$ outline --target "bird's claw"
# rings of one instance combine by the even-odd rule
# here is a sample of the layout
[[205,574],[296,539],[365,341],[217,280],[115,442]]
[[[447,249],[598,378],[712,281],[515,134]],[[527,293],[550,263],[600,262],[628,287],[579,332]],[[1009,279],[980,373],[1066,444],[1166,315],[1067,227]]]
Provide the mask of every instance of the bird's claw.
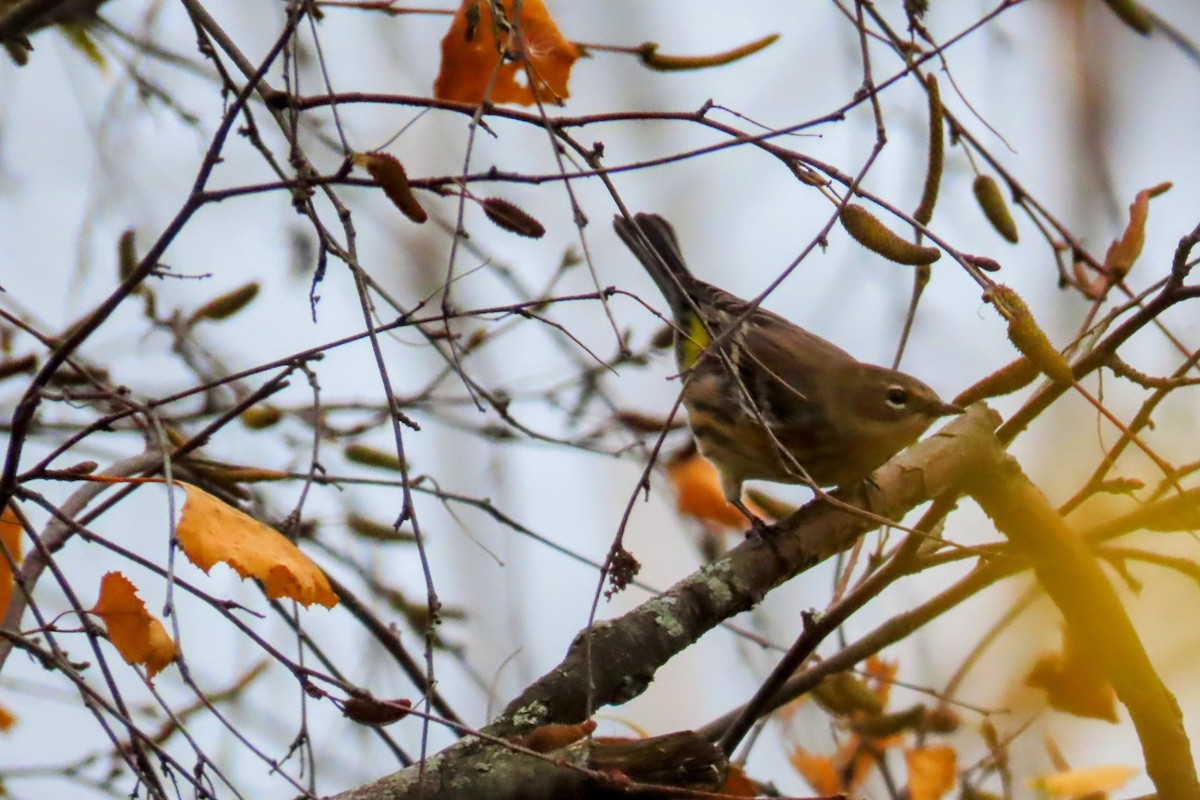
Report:
[[739,499],[731,499],[730,503],[736,507],[749,521],[750,527],[746,534],[746,539],[757,546],[768,542],[777,528],[776,524],[766,522],[742,503]]

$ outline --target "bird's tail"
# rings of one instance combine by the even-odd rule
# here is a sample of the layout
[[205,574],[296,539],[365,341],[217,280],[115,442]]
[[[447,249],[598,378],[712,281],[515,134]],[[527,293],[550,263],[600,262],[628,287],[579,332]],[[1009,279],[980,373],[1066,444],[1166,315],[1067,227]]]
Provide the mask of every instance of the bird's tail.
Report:
[[666,220],[655,214],[637,213],[631,221],[621,216],[614,217],[614,229],[620,238],[641,263],[654,281],[668,303],[676,322],[684,322],[692,317],[695,301],[693,293],[698,281],[692,275],[686,265],[673,228]]

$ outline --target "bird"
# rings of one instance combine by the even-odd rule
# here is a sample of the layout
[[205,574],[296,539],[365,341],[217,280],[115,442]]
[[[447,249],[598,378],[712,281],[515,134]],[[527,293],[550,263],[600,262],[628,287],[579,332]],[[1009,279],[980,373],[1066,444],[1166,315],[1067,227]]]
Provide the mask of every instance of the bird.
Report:
[[658,214],[637,213],[631,219],[618,214],[613,221],[616,233],[652,278],[670,307],[674,332],[674,349],[683,384],[682,397],[692,434],[702,455],[717,466],[725,499],[744,514],[756,530],[767,526],[742,503],[742,486],[747,479],[825,487],[857,485],[897,453],[916,441],[938,418],[963,412],[962,408],[943,401],[931,387],[904,372],[860,362],[844,350],[780,316],[695,277],[688,268],[673,227]]

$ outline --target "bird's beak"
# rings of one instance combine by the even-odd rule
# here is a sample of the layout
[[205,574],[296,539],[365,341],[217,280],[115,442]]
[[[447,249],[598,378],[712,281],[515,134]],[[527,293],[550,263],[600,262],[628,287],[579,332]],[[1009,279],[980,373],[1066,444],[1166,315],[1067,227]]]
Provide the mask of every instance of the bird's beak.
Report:
[[964,413],[965,409],[957,405],[950,403],[942,403],[938,408],[938,412],[939,416],[956,415]]

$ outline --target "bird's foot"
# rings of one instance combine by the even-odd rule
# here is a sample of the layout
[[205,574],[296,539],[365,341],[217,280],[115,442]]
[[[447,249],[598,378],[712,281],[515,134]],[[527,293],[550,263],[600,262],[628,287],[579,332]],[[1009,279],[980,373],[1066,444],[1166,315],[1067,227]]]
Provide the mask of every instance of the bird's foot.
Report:
[[854,499],[858,501],[864,510],[870,512],[872,511],[872,495],[882,493],[882,489],[877,482],[872,474],[861,480],[854,488]]
[[750,528],[746,533],[746,540],[756,544],[762,544],[767,542],[775,531],[777,526],[773,523],[768,523],[745,506],[739,499],[738,501],[732,503],[746,517],[750,524]]
[[747,532],[747,539],[760,543],[766,542],[776,530],[777,526],[773,523],[769,523],[756,516],[750,516],[751,527]]

